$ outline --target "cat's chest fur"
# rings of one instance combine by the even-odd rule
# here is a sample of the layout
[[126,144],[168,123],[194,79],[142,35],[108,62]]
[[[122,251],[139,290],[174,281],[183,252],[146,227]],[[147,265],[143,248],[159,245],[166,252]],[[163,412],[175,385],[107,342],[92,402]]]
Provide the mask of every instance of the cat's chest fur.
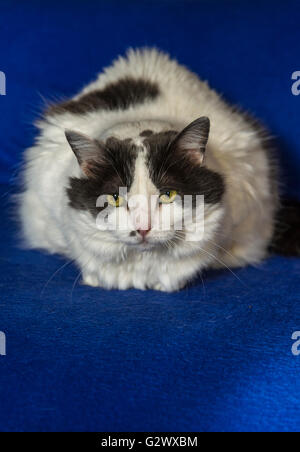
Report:
[[[83,282],[88,285],[99,286],[99,280],[101,285],[107,288],[118,288],[124,290],[134,287],[143,290],[148,289],[163,290],[169,292],[183,288],[190,273],[199,271],[199,256],[185,256],[178,259],[170,253],[165,253],[158,255],[148,251],[144,251],[138,254],[136,253],[128,253],[123,260],[106,263],[101,262],[100,267],[98,258],[89,262],[88,270],[86,272],[83,265]],[[205,267],[205,264],[211,259],[203,253],[202,258],[202,266]]]

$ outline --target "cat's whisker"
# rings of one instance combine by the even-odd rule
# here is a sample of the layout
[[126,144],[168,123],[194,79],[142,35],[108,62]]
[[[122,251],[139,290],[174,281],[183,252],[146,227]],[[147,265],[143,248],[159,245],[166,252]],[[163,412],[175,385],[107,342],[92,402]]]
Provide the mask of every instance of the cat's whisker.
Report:
[[45,291],[49,284],[55,277],[59,272],[72,263],[77,259],[73,259],[65,263],[56,270],[44,285],[40,293],[40,298],[41,300],[43,296]]
[[[228,269],[240,282],[242,284],[246,287],[248,287],[247,286],[230,267],[229,267],[220,259],[216,256],[212,254],[200,247],[199,246],[199,250],[205,253],[210,256],[224,267]],[[187,246],[191,246],[191,242],[185,241],[184,237],[183,239],[182,237],[181,240],[186,242]]]
[[[42,298],[46,289],[49,284],[55,277],[59,272],[69,265],[75,262],[78,257],[78,256],[65,263],[56,270],[48,280],[43,287],[40,294],[40,299]],[[99,231],[95,231],[92,235],[85,239],[90,240],[99,232]]]
[[81,264],[80,270],[72,286],[72,289],[70,294],[71,302],[72,304],[73,298],[73,293],[77,284],[77,283],[82,275],[82,270],[86,268],[86,266],[90,263],[93,258],[92,256],[91,258],[87,260],[84,264]]
[[[239,260],[238,257],[235,256],[223,247],[212,240],[206,239],[207,241],[211,243],[215,246],[223,251],[234,260]],[[242,265],[242,260],[241,263]]]
[[212,254],[205,250],[201,248],[200,248],[203,252],[210,256],[218,262],[223,266],[228,269],[233,276],[243,285],[248,288],[248,287],[231,268],[227,266],[224,262]]
[[75,289],[75,287],[82,274],[82,269],[85,267],[83,266],[82,265],[81,269],[78,274],[72,286],[72,289],[70,294],[71,304],[73,301],[73,293]]
[[199,272],[199,275],[202,282],[203,291],[204,293],[204,297],[206,297],[206,288],[205,286],[203,277],[201,272]]

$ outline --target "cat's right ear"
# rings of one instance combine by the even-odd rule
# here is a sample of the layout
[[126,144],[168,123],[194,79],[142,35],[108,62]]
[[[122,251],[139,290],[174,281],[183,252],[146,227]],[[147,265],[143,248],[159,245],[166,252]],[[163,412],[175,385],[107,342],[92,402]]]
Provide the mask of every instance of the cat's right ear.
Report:
[[191,123],[186,127],[183,130],[175,139],[172,145],[174,147],[180,151],[185,153],[190,156],[193,161],[198,164],[203,164],[204,159],[205,155],[206,147],[208,141],[210,128],[210,121],[208,117],[200,117]]
[[65,133],[66,138],[77,159],[80,166],[85,174],[89,176],[91,171],[90,165],[94,162],[99,162],[101,159],[101,146],[97,141],[92,139],[85,135],[76,131],[70,130],[66,130]]

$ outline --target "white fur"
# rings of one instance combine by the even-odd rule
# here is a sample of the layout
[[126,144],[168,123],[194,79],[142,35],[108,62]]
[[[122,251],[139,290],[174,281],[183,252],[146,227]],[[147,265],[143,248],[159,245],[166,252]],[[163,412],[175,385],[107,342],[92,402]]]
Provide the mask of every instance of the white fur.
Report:
[[[273,219],[277,196],[271,189],[270,178],[270,165],[260,136],[242,114],[234,111],[204,82],[165,54],[153,49],[149,50],[130,50],[126,58],[120,58],[100,74],[96,81],[88,85],[80,94],[102,88],[124,76],[144,77],[158,84],[162,95],[144,104],[132,107],[125,111],[97,111],[79,115],[67,113],[49,116],[38,122],[40,133],[36,144],[26,151],[25,190],[20,196],[20,208],[24,234],[28,246],[46,250],[51,253],[62,253],[77,263],[82,271],[83,281],[89,285],[123,289],[134,287],[141,289],[151,288],[169,291],[178,290],[205,267],[236,266],[259,262],[266,254],[266,249],[273,232]],[[138,145],[143,146],[139,134],[142,130],[149,129],[156,131],[169,130],[172,126],[181,129],[200,116],[208,116],[212,122],[205,163],[207,167],[220,173],[225,177],[226,191],[222,204],[215,206],[205,206],[205,234],[201,241],[183,241],[174,247],[155,246],[167,238],[167,232],[162,236],[153,234],[153,245],[141,251],[136,243],[117,237],[106,231],[97,230],[94,218],[87,212],[74,210],[69,206],[66,191],[71,176],[79,177],[81,173],[78,163],[65,138],[64,129],[72,129],[94,138],[104,139],[113,135],[119,138],[133,137]],[[138,158],[132,193],[156,194],[156,190],[146,173],[142,152]]]

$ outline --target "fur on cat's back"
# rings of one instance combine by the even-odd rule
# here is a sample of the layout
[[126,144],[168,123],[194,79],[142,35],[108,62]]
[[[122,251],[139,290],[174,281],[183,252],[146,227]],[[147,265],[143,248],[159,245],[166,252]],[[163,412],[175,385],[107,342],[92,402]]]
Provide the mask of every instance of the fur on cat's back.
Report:
[[[226,266],[231,267],[260,262],[265,257],[274,232],[274,220],[278,207],[277,178],[266,144],[266,137],[261,128],[246,116],[225,103],[217,93],[195,75],[165,54],[154,49],[129,50],[125,57],[120,57],[72,99],[50,107],[38,122],[39,134],[35,145],[25,152],[24,189],[19,198],[20,210],[25,241],[28,246],[62,254],[75,261],[81,270],[84,283],[96,286],[124,289],[134,287],[142,289],[151,288],[169,291],[178,290],[205,268]],[[205,200],[204,235],[200,241],[186,241],[187,233],[182,233],[181,240],[170,235],[164,246],[164,236],[153,236],[153,243],[130,242],[129,236],[135,234],[140,240],[139,231],[128,231],[128,238],[97,229],[95,220],[97,212],[96,201],[99,195],[111,193],[118,183],[117,177],[126,182],[129,191],[160,194],[161,190],[158,174],[168,157],[167,182],[177,193],[203,194]],[[196,149],[189,149],[190,136],[195,137]]]

